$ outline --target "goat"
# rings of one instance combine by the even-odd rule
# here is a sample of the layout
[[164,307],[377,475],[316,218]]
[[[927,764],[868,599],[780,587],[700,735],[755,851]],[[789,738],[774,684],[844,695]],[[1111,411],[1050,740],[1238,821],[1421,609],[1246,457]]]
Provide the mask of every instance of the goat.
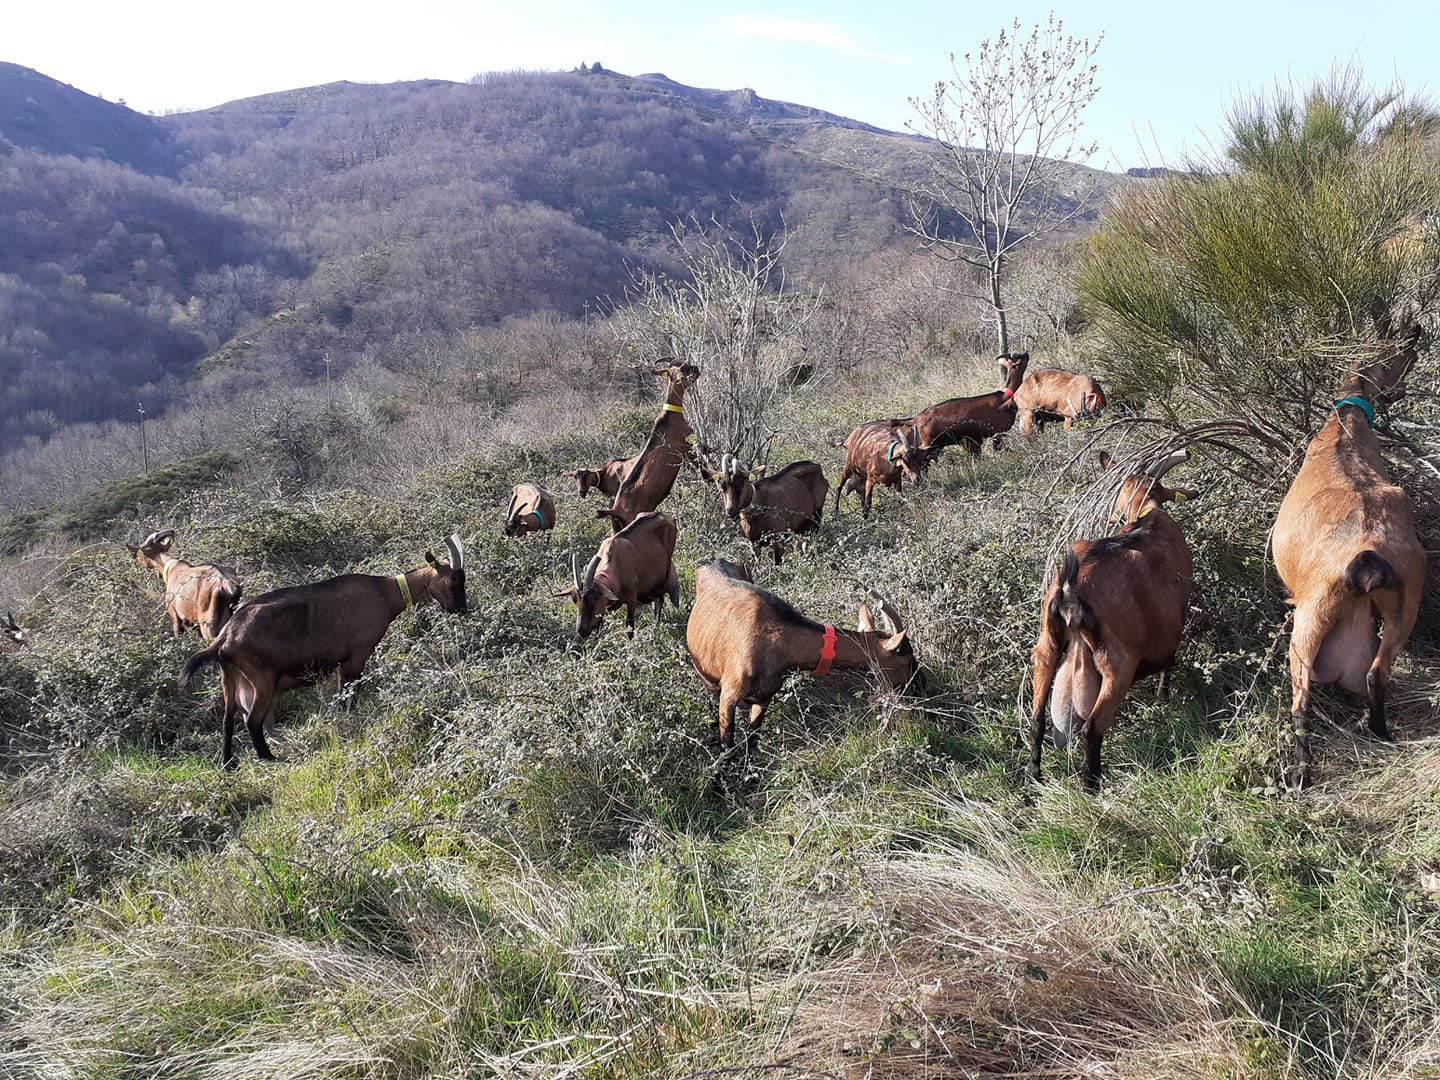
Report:
[[1004,381],[1003,389],[987,394],[949,399],[929,407],[912,417],[892,420],[893,424],[915,426],[922,457],[922,466],[927,468],[945,447],[961,444],[974,455],[979,455],[983,439],[1002,435],[1010,430],[1016,419],[1015,396],[1021,386],[1029,359],[1028,353],[1001,354],[997,359]]
[[802,669],[822,676],[834,668],[877,668],[889,686],[904,686],[916,675],[919,663],[899,617],[890,605],[873,594],[888,631],[876,631],[870,606],[859,605],[859,629],[851,631],[811,621],[782,599],[750,583],[748,569],[720,560],[696,569],[696,597],[686,628],[690,661],[712,694],[719,694],[718,726],[721,745],[727,751],[733,748],[735,711],[740,704],[750,705],[747,749],[753,749],[767,707],[790,673]]
[[[820,464],[806,460],[792,463],[771,477],[760,477],[766,466],[762,465],[751,471],[742,467],[734,455],[724,455],[719,470],[710,470],[710,476],[721,489],[726,516],[739,520],[742,533],[757,550],[767,537],[776,534],[809,532],[819,527],[829,491],[829,483]],[[771,543],[777,565],[782,561],[782,542],[778,536]]]
[[605,614],[623,605],[627,612],[627,634],[633,638],[635,614],[638,605],[654,602],[658,621],[667,595],[678,609],[680,596],[679,578],[673,564],[673,555],[677,532],[674,522],[663,513],[657,511],[640,514],[624,528],[607,538],[581,574],[578,567],[578,557],[572,555],[573,587],[554,595],[573,599],[577,606],[577,635],[584,640],[602,623]]
[[848,453],[836,488],[835,507],[838,514],[841,496],[847,491],[859,490],[863,484],[862,515],[868,518],[872,503],[873,491],[877,486],[894,487],[898,492],[903,491],[904,478],[919,483],[924,461],[914,426],[892,421],[872,421],[856,427],[842,443]]
[[0,644],[4,645],[7,650],[19,648],[28,644],[28,633],[16,623],[12,612],[6,611],[4,623],[0,625]]
[[1092,377],[1058,369],[1045,369],[1032,373],[1015,391],[1013,401],[1019,417],[1019,431],[1028,435],[1037,422],[1042,430],[1047,422],[1063,421],[1064,430],[1070,431],[1076,419],[1086,415],[1098,417],[1105,405],[1105,398],[1099,382]]
[[593,489],[598,490],[604,495],[613,499],[626,475],[640,458],[639,454],[627,459],[612,459],[598,469],[580,469],[563,472],[562,476],[576,479],[579,493],[583,499]]
[[507,511],[504,532],[506,536],[525,536],[536,532],[553,529],[556,522],[555,503],[550,493],[534,484],[523,483],[515,485]]
[[[1195,498],[1199,494],[1191,489],[1168,489],[1160,481],[1166,472],[1189,457],[1183,449],[1167,457],[1149,472],[1126,476],[1116,500],[1113,519],[1128,522],[1115,536],[1072,542],[1059,574],[1051,581],[1041,608],[1041,630],[1031,655],[1034,667],[1028,777],[1039,780],[1044,711],[1049,704],[1056,746],[1064,747],[1070,735],[1083,732],[1086,741],[1085,786],[1092,791],[1100,785],[1101,744],[1134,680],[1160,671],[1160,694],[1168,693],[1168,679],[1186,619],[1192,583],[1192,556],[1179,526],[1162,507],[1164,503]],[[1101,453],[1101,468],[1110,469],[1110,456]]]
[[1403,381],[1416,355],[1411,347],[1369,362],[1356,361],[1329,416],[1307,449],[1303,465],[1282,502],[1273,531],[1273,559],[1295,610],[1289,655],[1298,778],[1301,787],[1310,783],[1311,755],[1308,712],[1313,684],[1335,683],[1368,699],[1368,728],[1377,738],[1389,740],[1384,704],[1393,660],[1407,641],[1416,621],[1428,557],[1416,534],[1412,498],[1391,481],[1372,426],[1375,403],[1391,403],[1404,395]]
[[197,625],[204,641],[212,641],[229,620],[242,593],[242,585],[232,570],[211,564],[194,565],[171,555],[170,549],[176,530],[150,533],[138,546],[125,545],[138,565],[155,571],[165,584],[164,607],[170,621],[172,632],[177,639],[190,627]]
[[654,511],[670,492],[683,462],[692,456],[689,440],[694,432],[684,415],[683,392],[694,384],[700,373],[699,368],[691,364],[673,363],[654,370],[654,374],[667,378],[665,402],[645,446],[637,457],[634,466],[625,474],[609,509],[598,511],[596,516],[611,519],[612,532],[618,532],[643,513]]
[[239,609],[211,645],[194,654],[183,668],[178,682],[184,688],[205,665],[220,665],[224,703],[223,767],[234,769],[233,737],[237,712],[243,709],[258,759],[274,759],[265,738],[265,721],[276,698],[290,689],[314,682],[336,668],[340,682],[356,680],[393,620],[410,606],[418,607],[434,599],[445,611],[463,614],[467,611],[463,549],[457,534],[446,539],[451,562],[440,562],[427,551],[426,566],[392,576],[349,574],[310,584],[282,588],[263,594]]

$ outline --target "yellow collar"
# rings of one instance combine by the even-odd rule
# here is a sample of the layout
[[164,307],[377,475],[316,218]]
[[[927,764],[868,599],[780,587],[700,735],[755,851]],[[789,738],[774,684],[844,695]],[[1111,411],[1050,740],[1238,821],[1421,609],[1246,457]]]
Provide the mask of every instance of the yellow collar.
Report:
[[405,572],[395,575],[395,579],[399,587],[406,608],[413,607],[414,603]]
[[663,407],[664,411],[679,413],[683,414],[684,410],[682,406],[669,403],[665,403]]

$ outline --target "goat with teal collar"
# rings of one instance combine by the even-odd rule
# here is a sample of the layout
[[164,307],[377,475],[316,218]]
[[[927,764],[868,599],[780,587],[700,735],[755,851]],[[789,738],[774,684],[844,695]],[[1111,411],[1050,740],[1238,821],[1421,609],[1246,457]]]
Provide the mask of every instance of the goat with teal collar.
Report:
[[506,515],[504,536],[521,537],[534,533],[553,529],[556,522],[555,504],[550,492],[530,482],[515,485]]

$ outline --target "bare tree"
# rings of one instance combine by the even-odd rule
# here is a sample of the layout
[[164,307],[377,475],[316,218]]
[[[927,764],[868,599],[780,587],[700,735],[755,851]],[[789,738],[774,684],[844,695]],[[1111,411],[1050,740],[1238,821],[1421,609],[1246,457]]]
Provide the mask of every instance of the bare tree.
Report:
[[693,217],[671,227],[688,275],[683,282],[651,270],[635,269],[624,303],[609,322],[616,336],[646,364],[671,356],[699,366],[703,375],[687,398],[687,414],[700,444],[714,454],[733,453],[752,465],[764,462],[776,434],[775,406],[781,397],[816,373],[805,346],[806,327],[823,302],[820,294],[789,291],[781,261],[790,233],[768,234],[752,220],[748,236],[727,232],[712,220],[707,228]]
[[1077,180],[1075,166],[1093,155],[1098,145],[1080,143],[1081,114],[1098,91],[1092,59],[1100,44],[1064,36],[1062,24],[1051,15],[1048,24],[1021,38],[1019,21],[959,60],[951,54],[952,79],[937,82],[932,97],[910,99],[921,120],[914,127],[939,143],[927,175],[910,193],[911,229],[932,253],[976,268],[978,293],[994,311],[999,353],[1009,353],[1009,334],[1002,286],[1007,258],[1025,241],[1066,227],[1087,210],[1094,186]]

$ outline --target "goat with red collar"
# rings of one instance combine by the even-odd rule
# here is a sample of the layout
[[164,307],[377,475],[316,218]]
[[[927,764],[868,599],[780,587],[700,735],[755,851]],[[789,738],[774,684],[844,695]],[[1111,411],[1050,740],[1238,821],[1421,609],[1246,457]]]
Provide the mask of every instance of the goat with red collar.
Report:
[[914,426],[923,463],[927,467],[946,446],[962,445],[974,455],[979,455],[983,440],[1008,433],[1017,419],[1015,396],[1021,386],[1030,359],[1028,353],[1000,354],[996,359],[1004,382],[1001,389],[987,394],[949,399],[929,407],[912,417],[890,421],[897,425]]
[[918,660],[898,615],[888,603],[875,596],[886,630],[875,631],[873,614],[868,604],[860,604],[858,630],[841,629],[811,621],[782,599],[752,584],[747,568],[720,559],[696,570],[696,596],[687,627],[687,644],[691,662],[711,692],[719,695],[719,738],[724,749],[733,748],[735,711],[739,705],[750,705],[748,749],[752,749],[768,705],[792,671],[807,671],[821,677],[835,668],[875,668],[889,686],[904,686],[918,673]]

